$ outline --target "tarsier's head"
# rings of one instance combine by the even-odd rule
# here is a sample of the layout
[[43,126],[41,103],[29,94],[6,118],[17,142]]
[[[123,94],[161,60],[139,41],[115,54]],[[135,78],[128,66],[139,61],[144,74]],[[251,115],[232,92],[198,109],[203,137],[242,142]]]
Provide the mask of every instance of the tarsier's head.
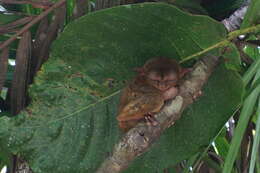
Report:
[[178,62],[173,59],[170,59],[162,57],[156,57],[146,62],[142,69],[144,75],[148,83],[153,86],[157,88],[162,91],[165,91],[171,87],[176,86],[180,77],[181,69],[178,63]]

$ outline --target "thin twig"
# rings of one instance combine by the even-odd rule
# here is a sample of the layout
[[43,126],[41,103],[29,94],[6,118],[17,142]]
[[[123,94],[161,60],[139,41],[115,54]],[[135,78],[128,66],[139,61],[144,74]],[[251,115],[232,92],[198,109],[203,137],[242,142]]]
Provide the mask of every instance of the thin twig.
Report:
[[31,27],[35,24],[39,22],[40,20],[46,16],[55,9],[65,4],[66,0],[60,0],[60,1],[56,3],[51,7],[49,8],[38,16],[34,18],[31,22],[24,26],[22,29],[9,39],[4,42],[0,45],[0,50],[1,50],[7,46],[19,36],[30,29],[30,27]]
[[242,7],[234,12],[230,17],[223,20],[222,21],[222,22],[225,26],[228,31],[230,32],[238,29],[240,26],[243,20],[245,14],[247,10],[248,6],[243,6],[245,7]]
[[26,17],[19,19],[15,21],[2,26],[0,26],[0,34],[3,34],[14,31],[15,30],[17,30],[17,27],[21,26],[27,23],[28,23],[33,20],[34,17],[33,16],[30,16]]
[[224,47],[229,45],[232,40],[236,38],[240,35],[244,35],[245,34],[259,32],[260,30],[260,24],[253,26],[243,29],[235,31],[229,33],[227,38],[226,39],[215,44],[201,51],[186,57],[179,62],[182,63],[187,61],[204,54],[214,49]]
[[34,7],[37,8],[41,8],[46,9],[53,5],[53,3],[48,1],[39,1],[23,0],[1,0],[1,3],[6,4],[30,4]]

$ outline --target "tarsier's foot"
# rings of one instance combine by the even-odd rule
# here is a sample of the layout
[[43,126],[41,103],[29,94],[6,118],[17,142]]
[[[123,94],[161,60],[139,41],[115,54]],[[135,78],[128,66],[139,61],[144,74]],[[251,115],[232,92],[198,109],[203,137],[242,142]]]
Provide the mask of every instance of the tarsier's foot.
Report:
[[157,120],[155,119],[151,113],[149,113],[145,115],[144,119],[145,119],[148,126],[157,126],[158,124]]
[[197,100],[199,96],[200,97],[202,95],[202,91],[200,90],[196,92],[195,93],[193,96],[193,100]]

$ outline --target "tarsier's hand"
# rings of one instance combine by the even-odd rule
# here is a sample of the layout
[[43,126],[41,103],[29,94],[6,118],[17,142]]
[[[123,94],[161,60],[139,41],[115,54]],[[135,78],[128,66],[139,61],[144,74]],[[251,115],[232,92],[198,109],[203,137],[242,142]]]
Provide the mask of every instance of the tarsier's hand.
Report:
[[173,98],[177,95],[179,90],[178,89],[177,87],[172,87],[170,88],[163,93],[163,96],[164,100],[168,100]]

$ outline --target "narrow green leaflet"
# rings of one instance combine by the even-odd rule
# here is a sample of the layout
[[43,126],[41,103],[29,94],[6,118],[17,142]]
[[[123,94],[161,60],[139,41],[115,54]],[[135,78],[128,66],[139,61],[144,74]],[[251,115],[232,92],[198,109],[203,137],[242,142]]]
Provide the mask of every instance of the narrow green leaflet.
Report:
[[248,85],[248,84],[254,77],[258,70],[260,66],[260,58],[256,60],[255,60],[248,69],[245,73],[243,77],[243,82],[246,84],[244,85]]
[[259,147],[260,138],[259,134],[260,136],[260,96],[258,100],[257,113],[256,111],[257,116],[256,131],[254,138],[253,146],[252,148],[252,152],[251,156],[250,163],[249,173],[254,173],[254,170],[256,162],[257,155],[258,151],[257,151]]
[[260,23],[260,1],[258,0],[251,0],[250,5],[244,18],[243,22],[241,26],[241,29],[243,29],[253,25],[258,24]]
[[260,85],[256,87],[245,100],[243,106],[239,120],[234,133],[234,137],[232,139],[229,151],[224,164],[223,172],[227,173],[231,173],[233,166],[234,163],[237,156],[238,152],[240,148],[241,142],[247,126],[249,120],[251,116],[254,111],[255,105],[259,96],[260,90]]
[[[154,56],[165,56],[179,60],[204,49],[224,39],[226,35],[223,25],[205,16],[191,15],[180,10],[173,6],[157,3],[145,3],[147,4],[128,5],[99,11],[83,17],[67,26],[64,31],[54,43],[49,61],[43,66],[30,90],[32,101],[31,105],[18,116],[12,118],[0,117],[0,148],[8,149],[26,159],[35,173],[93,173],[99,167],[103,160],[111,154],[114,145],[122,135],[117,125],[116,116],[120,89],[124,86],[126,81],[135,75],[134,69],[143,65],[145,61]],[[243,89],[242,80],[235,72],[227,70],[224,65],[220,65],[214,73],[205,87],[201,98],[186,110],[182,118],[174,127],[167,130],[156,144],[145,154],[137,159],[125,172],[146,173],[159,171],[193,155],[208,145],[236,109],[240,102]],[[214,50],[217,55],[221,50]]]

